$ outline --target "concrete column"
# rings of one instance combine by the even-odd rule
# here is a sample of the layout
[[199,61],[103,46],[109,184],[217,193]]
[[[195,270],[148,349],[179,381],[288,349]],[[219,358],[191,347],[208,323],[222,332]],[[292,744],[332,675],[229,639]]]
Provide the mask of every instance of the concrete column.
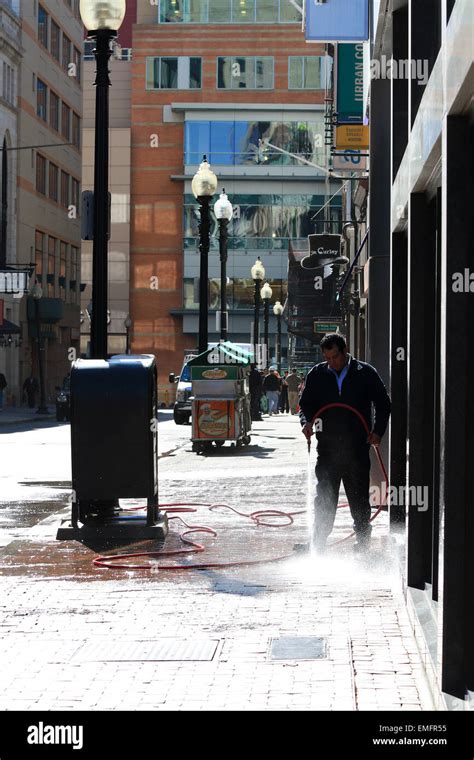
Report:
[[[390,264],[391,222],[391,203],[390,196],[391,176],[390,121],[391,85],[388,79],[373,80],[371,89],[370,164],[369,207],[369,290],[367,306],[367,361],[376,368],[385,384],[389,384]],[[384,461],[388,462],[388,433],[382,440],[381,451]]]
[[[409,125],[408,112],[408,80],[404,78],[393,77],[391,81],[392,99],[392,179],[395,179],[408,142],[408,129]],[[393,58],[396,61],[408,59],[408,7],[404,7],[392,12]]]
[[[407,477],[407,238],[406,231],[392,234],[391,265],[391,317],[390,334],[391,338],[390,353],[390,393],[392,401],[392,411],[389,444],[389,470],[390,484],[397,487],[405,486]],[[405,504],[392,505],[389,510],[391,523],[399,523],[405,521],[405,505]]]
[[429,205],[425,194],[415,193],[410,196],[408,239],[408,320],[407,326],[408,346],[407,386],[408,392],[408,406],[407,443],[409,453],[407,475],[407,486],[411,489],[407,507],[408,523],[407,546],[407,582],[409,586],[424,589],[426,583],[431,583],[432,532],[433,507],[432,496],[432,478],[434,434],[433,408],[434,402],[434,318],[435,306],[434,289],[436,262],[436,213],[433,204]]
[[441,326],[440,408],[441,412],[440,520],[439,641],[438,653],[443,691],[463,699],[467,687],[474,690],[473,634],[474,624],[474,572],[473,567],[474,521],[472,501],[474,489],[474,430],[474,362],[472,346],[472,326],[474,322],[474,293],[465,288],[458,293],[453,286],[453,275],[474,269],[472,261],[472,210],[474,159],[472,144],[473,130],[466,117],[448,116],[443,133],[442,220],[443,224],[441,268],[443,316]]

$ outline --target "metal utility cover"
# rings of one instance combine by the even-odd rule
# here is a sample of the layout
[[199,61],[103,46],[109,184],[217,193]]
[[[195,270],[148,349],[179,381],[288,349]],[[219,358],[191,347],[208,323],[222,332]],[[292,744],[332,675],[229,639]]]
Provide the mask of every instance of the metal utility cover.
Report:
[[323,659],[327,657],[327,639],[313,636],[302,637],[296,636],[289,636],[272,639],[270,650],[270,659],[279,660],[306,660]]
[[116,642],[106,641],[94,644],[84,644],[74,655],[74,660],[106,662],[110,661],[211,661],[215,654],[220,640],[184,641],[176,641],[174,638],[150,641]]

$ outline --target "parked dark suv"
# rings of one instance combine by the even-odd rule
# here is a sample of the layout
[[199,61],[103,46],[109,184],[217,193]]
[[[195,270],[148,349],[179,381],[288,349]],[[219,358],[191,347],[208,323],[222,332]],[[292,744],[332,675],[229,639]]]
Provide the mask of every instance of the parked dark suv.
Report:
[[66,376],[63,381],[62,387],[56,386],[57,393],[56,398],[56,417],[57,421],[70,421],[70,376]]

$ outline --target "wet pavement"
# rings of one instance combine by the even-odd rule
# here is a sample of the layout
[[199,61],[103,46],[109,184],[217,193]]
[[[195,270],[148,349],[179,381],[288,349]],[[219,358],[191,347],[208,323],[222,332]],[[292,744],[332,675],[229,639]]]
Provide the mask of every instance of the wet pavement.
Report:
[[[0,434],[0,455],[10,469],[0,475],[2,494],[0,506],[0,666],[2,670],[0,710],[118,710],[429,710],[433,708],[404,604],[385,512],[375,520],[371,552],[365,557],[354,556],[351,539],[335,545],[325,557],[294,553],[294,544],[307,541],[311,507],[307,496],[309,479],[314,489],[312,467],[308,476],[306,445],[296,418],[282,415],[256,423],[250,446],[238,449],[225,446],[204,456],[191,452],[190,427],[174,425],[168,412],[160,415],[159,503],[180,502],[226,503],[247,514],[264,508],[295,512],[291,526],[287,518],[267,517],[268,522],[280,521],[282,527],[265,527],[222,507],[211,511],[206,505],[181,516],[188,524],[212,527],[218,536],[198,532],[189,537],[205,546],[205,552],[158,560],[146,556],[125,562],[153,565],[147,570],[98,568],[91,561],[99,554],[180,549],[179,533],[186,528],[175,519],[170,521],[170,534],[164,543],[145,541],[124,545],[88,545],[54,540],[61,517],[69,516],[70,472],[68,426],[58,425]],[[348,509],[340,509],[332,540],[338,541],[351,532]],[[196,563],[240,563],[259,560],[260,564],[194,569]],[[160,571],[162,563],[184,563],[186,570]],[[120,503],[122,507],[137,506],[132,501]]]

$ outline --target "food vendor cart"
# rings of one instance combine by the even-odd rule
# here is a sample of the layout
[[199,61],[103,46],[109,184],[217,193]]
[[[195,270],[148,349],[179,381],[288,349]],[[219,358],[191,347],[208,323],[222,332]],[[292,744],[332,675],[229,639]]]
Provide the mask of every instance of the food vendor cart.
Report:
[[200,452],[212,447],[213,442],[216,446],[222,446],[227,441],[236,446],[246,445],[250,444],[251,419],[250,408],[249,377],[251,356],[249,352],[228,341],[211,348],[194,358],[188,363],[191,371],[192,391],[192,451]]

